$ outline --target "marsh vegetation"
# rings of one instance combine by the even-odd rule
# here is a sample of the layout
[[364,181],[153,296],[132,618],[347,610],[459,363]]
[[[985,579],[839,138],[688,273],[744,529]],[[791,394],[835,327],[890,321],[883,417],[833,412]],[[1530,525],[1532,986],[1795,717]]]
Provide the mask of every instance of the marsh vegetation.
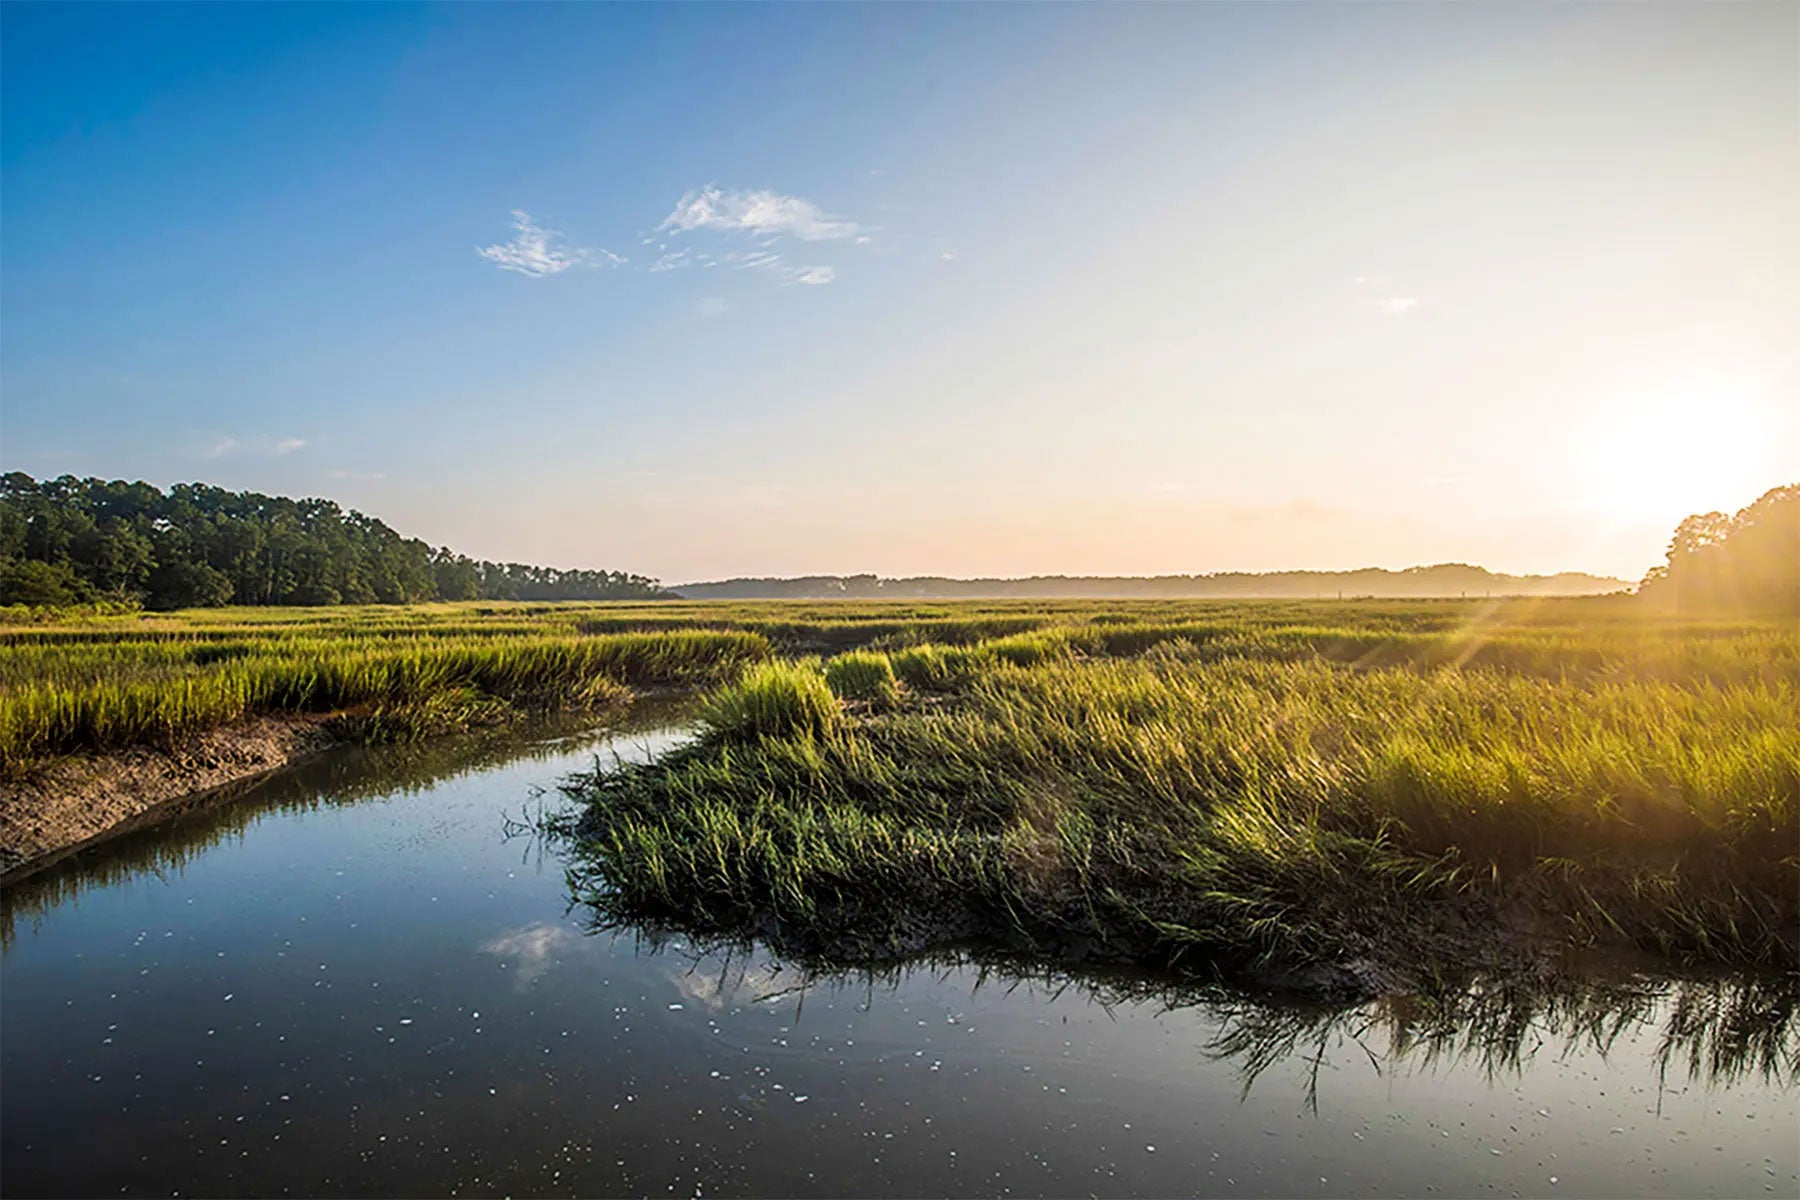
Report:
[[590,901],[630,919],[676,917],[692,929],[757,932],[794,948],[877,962],[967,940],[1192,971],[1267,970],[1307,987],[1372,992],[1483,961],[1499,968],[1595,944],[1708,962],[1794,966],[1800,906],[1800,632],[1786,625],[1649,620],[1593,601],[1517,605],[1096,607],[1047,613],[1033,630],[945,642],[927,625],[882,632],[857,651],[767,664],[707,698],[699,741],[656,762],[598,770],[575,788],[590,803],[577,832],[588,852]]
[[257,713],[336,713],[345,737],[380,743],[515,719],[524,713],[601,709],[647,690],[699,691],[700,738],[656,762],[598,768],[577,783],[586,898],[629,919],[660,918],[878,961],[973,939],[1065,958],[1115,960],[1189,972],[1269,971],[1315,990],[1381,991],[1438,971],[1532,960],[1573,945],[1632,949],[1699,962],[1794,966],[1800,900],[1800,632],[1788,622],[1657,617],[1625,597],[1534,601],[1334,603],[1139,602],[486,605],[201,611],[100,617],[0,630],[0,764],[16,776],[54,757],[165,743]]
[[391,609],[283,610],[234,609],[209,617],[196,613],[147,618],[135,615],[0,630],[0,775],[21,773],[54,756],[108,751],[141,745],[173,746],[184,736],[256,715],[339,713],[344,733],[355,740],[401,740],[510,720],[528,712],[602,709],[628,701],[634,690],[690,687],[732,675],[742,664],[768,656],[768,642],[756,633],[698,629],[604,635],[582,635],[567,610],[511,614],[455,606]]

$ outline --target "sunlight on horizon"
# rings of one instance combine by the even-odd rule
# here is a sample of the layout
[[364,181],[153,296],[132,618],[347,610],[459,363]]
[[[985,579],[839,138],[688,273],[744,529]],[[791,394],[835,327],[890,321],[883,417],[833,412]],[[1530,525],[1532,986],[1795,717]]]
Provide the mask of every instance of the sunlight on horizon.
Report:
[[1581,507],[1620,522],[1657,521],[1673,526],[1687,515],[1712,511],[1735,511],[1778,482],[1764,452],[1776,425],[1764,390],[1751,381],[1719,372],[1638,390],[1595,412],[1575,427],[1570,454],[1575,466],[1576,494]]

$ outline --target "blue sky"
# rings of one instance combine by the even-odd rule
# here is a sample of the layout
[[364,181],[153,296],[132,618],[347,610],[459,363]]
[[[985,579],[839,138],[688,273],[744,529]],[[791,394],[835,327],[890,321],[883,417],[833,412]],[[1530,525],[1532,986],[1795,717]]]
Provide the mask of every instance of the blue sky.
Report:
[[1800,475],[1799,253],[1790,216],[1800,209],[1800,11],[1791,6],[691,6],[7,5],[0,141],[0,458],[6,468],[331,495],[415,534],[483,556],[640,570],[674,581],[736,574],[1158,572],[1481,561],[1498,569],[1642,572],[1687,510],[1737,506]]

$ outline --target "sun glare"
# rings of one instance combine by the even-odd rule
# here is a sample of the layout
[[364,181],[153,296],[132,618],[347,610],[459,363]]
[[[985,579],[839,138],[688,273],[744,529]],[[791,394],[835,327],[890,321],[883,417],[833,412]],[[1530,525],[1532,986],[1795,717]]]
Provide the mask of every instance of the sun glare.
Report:
[[1673,391],[1599,414],[1577,435],[1573,456],[1578,489],[1587,506],[1625,520],[1677,521],[1690,513],[1738,507],[1751,500],[1758,484],[1764,423],[1748,393],[1742,388],[1717,387]]

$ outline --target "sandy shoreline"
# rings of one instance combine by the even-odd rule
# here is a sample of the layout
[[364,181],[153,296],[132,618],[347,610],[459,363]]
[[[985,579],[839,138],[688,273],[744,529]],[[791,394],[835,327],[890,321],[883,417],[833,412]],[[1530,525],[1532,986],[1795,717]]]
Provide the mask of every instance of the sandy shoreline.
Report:
[[69,757],[40,767],[20,778],[0,781],[0,885],[10,883],[157,810],[178,805],[222,786],[259,775],[339,743],[328,725],[335,713],[300,716],[262,717],[194,735],[176,750],[140,746],[100,756]]

